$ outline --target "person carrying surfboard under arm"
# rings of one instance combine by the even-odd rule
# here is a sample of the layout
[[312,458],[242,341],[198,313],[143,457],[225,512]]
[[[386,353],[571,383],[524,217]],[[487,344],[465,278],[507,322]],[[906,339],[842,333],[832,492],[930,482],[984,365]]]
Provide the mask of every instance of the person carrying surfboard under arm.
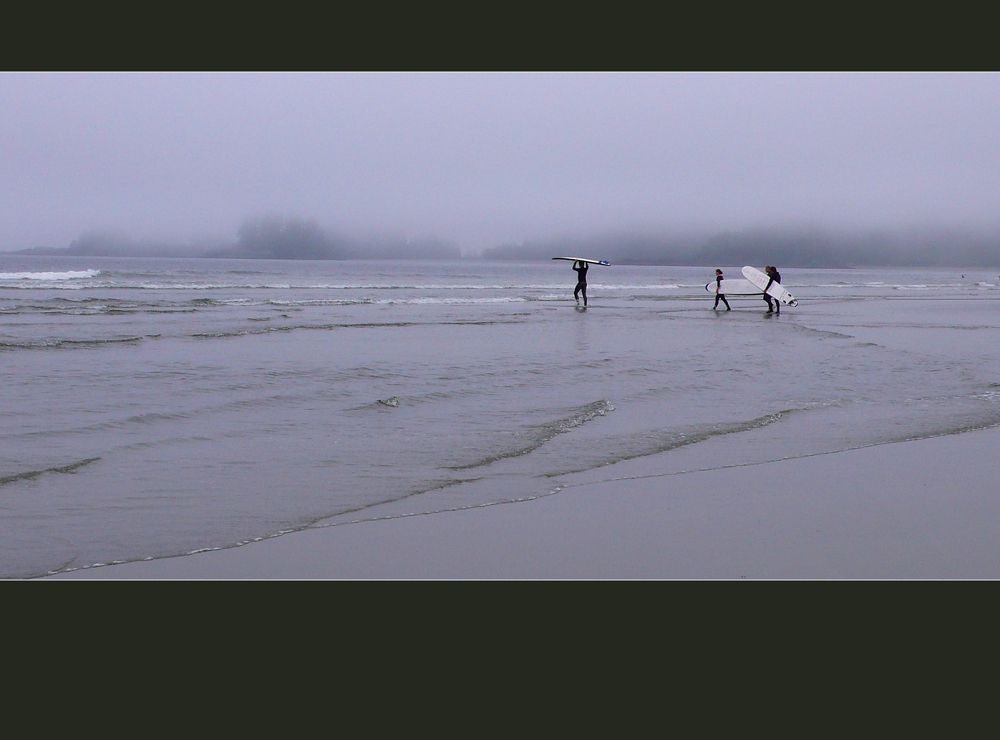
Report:
[[723,271],[720,269],[716,269],[716,295],[713,310],[717,310],[720,300],[725,304],[727,312],[731,309],[725,296],[722,291]]
[[771,296],[767,292],[767,288],[769,288],[774,279],[771,276],[772,267],[769,265],[764,268],[764,273],[768,276],[769,280],[763,294],[763,299],[768,306],[767,313],[773,313],[773,302]]
[[768,304],[768,314],[774,310],[775,314],[780,314],[780,301],[775,299],[773,302],[773,309],[772,308],[772,300],[767,291],[773,283],[781,283],[781,278],[780,274],[777,270],[776,266],[768,266],[764,269],[769,278],[765,291],[764,296]]
[[577,261],[573,263],[573,270],[577,272],[578,277],[578,281],[574,290],[574,297],[579,305],[579,297],[582,292],[583,306],[587,307],[587,272],[589,268],[588,263],[581,261]]

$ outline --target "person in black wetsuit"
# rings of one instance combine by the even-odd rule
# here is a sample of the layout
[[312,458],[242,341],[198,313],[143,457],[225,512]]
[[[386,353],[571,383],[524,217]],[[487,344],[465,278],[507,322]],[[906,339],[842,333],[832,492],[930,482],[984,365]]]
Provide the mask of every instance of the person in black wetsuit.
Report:
[[721,285],[723,278],[723,273],[721,269],[716,269],[716,281],[717,285],[716,290],[716,295],[713,310],[717,310],[720,300],[725,304],[727,312],[731,309],[725,296],[722,292]]
[[[763,295],[763,299],[767,304],[768,308],[767,313],[773,313],[773,302],[772,298],[768,295],[765,288]],[[772,269],[769,265],[764,268],[765,273],[769,278],[768,287],[770,286],[771,282],[770,278]]]
[[[774,283],[781,283],[781,277],[775,266],[767,266],[766,271],[769,277],[769,281],[765,289],[765,298],[768,304],[768,313],[772,313],[772,298],[768,295],[766,291]],[[780,301],[774,298],[773,303],[775,313],[780,314]]]
[[579,298],[582,293],[584,307],[587,307],[587,272],[589,268],[587,262],[575,261],[572,269],[577,272],[578,277],[578,281],[574,290],[574,297],[579,305]]

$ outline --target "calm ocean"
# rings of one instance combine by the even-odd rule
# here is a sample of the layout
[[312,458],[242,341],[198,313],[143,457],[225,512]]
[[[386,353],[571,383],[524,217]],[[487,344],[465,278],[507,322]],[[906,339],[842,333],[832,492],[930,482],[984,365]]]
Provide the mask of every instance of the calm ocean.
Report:
[[553,494],[570,481],[628,476],[632,459],[661,472],[738,466],[1000,425],[1000,275],[965,269],[782,270],[783,283],[800,302],[770,317],[760,297],[730,297],[732,312],[715,312],[706,286],[718,266],[740,279],[740,265],[689,267],[592,267],[587,311],[571,299],[575,278],[569,263],[201,260],[30,257],[0,254],[0,354],[5,388],[0,424],[0,578],[25,578],[103,564],[165,557],[244,544],[302,528],[492,504]]

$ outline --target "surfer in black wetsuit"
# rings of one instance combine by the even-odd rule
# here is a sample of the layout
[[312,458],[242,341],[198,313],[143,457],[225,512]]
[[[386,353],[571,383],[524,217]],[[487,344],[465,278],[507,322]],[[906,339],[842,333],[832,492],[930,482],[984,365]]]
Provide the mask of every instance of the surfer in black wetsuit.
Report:
[[587,307],[587,296],[586,292],[587,286],[587,272],[589,268],[587,262],[575,261],[572,269],[577,272],[578,277],[578,281],[575,287],[574,293],[574,297],[579,305],[579,297],[582,292],[584,306]]
[[716,295],[713,310],[717,310],[720,300],[725,304],[727,312],[731,309],[725,296],[722,292],[721,283],[723,280],[723,273],[721,269],[716,269],[716,281],[717,285],[716,290]]
[[[770,288],[773,283],[781,283],[781,277],[775,266],[766,266],[766,272],[769,277],[769,281],[765,289],[765,299],[768,304],[768,313],[772,313],[772,300],[766,291]],[[780,301],[774,298],[773,303],[775,313],[780,314]]]

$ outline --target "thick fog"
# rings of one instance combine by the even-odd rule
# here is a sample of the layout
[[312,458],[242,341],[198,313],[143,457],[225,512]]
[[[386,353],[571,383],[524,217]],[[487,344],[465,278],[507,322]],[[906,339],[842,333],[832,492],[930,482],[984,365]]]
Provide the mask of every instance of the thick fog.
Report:
[[919,234],[965,233],[987,252],[1000,230],[1000,74],[130,74],[0,74],[0,250],[67,247],[112,232],[129,244],[231,250],[263,223],[302,224],[335,254],[353,254],[347,244],[379,243],[396,255],[408,244],[431,244],[470,256],[524,245],[622,238],[693,240],[706,249],[744,232],[823,233],[809,248],[836,247],[837,234],[889,234],[895,251],[949,249],[950,238],[921,238]]

